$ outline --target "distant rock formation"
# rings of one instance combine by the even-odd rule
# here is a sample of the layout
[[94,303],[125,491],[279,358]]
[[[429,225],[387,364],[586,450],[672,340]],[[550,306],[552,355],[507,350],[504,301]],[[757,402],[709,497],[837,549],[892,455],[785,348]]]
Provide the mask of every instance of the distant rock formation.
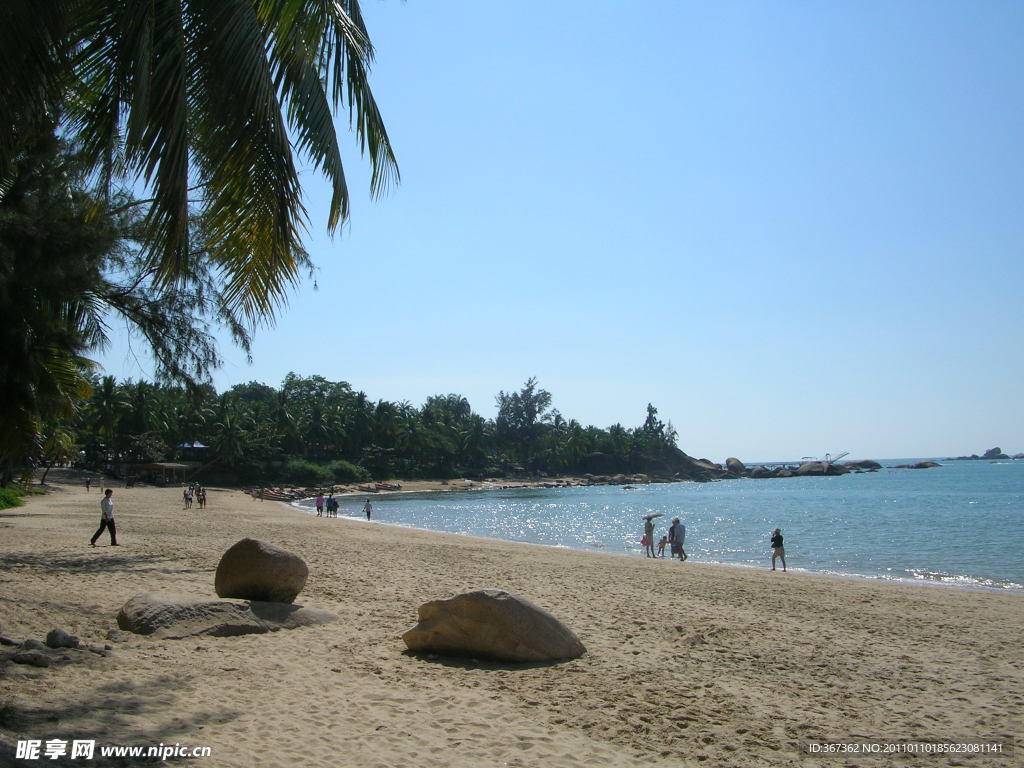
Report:
[[859,461],[854,461],[844,462],[844,465],[853,470],[868,470],[868,471],[880,469],[882,465],[876,461],[872,460],[861,460]]
[[967,456],[960,456],[948,459],[949,460],[1007,460],[1024,458],[1024,454],[1017,454],[1012,457],[1006,454],[999,447],[995,447],[986,451],[981,456],[974,454]]
[[[843,475],[852,472],[876,472],[883,466],[875,460],[863,460],[840,463],[828,461],[817,461],[800,464],[794,462],[789,464],[747,465],[737,457],[727,457],[724,465],[713,462],[705,458],[693,458],[680,450],[675,449],[667,455],[657,458],[641,456],[634,463],[643,469],[637,470],[635,464],[632,475],[628,474],[622,459],[601,453],[591,453],[587,458],[588,473],[583,476],[589,484],[612,484],[687,481],[706,482],[725,479],[749,478],[754,479],[783,478],[798,476],[830,476]],[[615,473],[609,472],[613,468],[621,468]]]
[[746,473],[747,469],[743,462],[733,456],[726,459],[725,466],[728,471],[737,475],[738,476],[742,476]]
[[661,482],[692,481],[703,482],[738,476],[720,465],[705,459],[695,459],[676,447],[659,456],[639,455],[628,458],[597,452],[588,454],[585,459],[585,476],[592,479],[593,484],[617,484],[612,478],[620,476],[642,476],[646,478],[636,482]]
[[917,469],[921,469],[939,467],[942,465],[932,461],[922,461],[914,464],[907,464],[897,465],[893,468]]
[[795,476],[815,476],[840,475],[849,473],[850,469],[844,465],[827,462],[816,461],[803,464],[794,471]]
[[502,590],[486,589],[461,594],[449,599],[432,601],[421,605],[418,611],[419,623],[403,634],[402,638],[411,652],[429,652],[462,657],[479,657],[514,663],[540,662],[576,658],[587,650],[573,632],[548,612],[525,599]]

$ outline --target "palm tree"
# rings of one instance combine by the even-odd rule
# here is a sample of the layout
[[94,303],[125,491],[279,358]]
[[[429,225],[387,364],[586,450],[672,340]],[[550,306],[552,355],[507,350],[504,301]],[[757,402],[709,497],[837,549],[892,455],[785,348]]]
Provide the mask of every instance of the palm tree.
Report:
[[243,462],[251,449],[251,436],[254,426],[251,418],[242,405],[236,400],[227,400],[222,396],[220,406],[219,420],[213,425],[214,433],[213,447],[218,459],[229,467],[235,467]]
[[103,377],[98,386],[94,387],[89,408],[92,416],[95,433],[102,440],[106,450],[104,458],[109,459],[114,457],[120,433],[119,428],[119,423],[128,407],[128,401],[122,387],[116,384],[116,377],[108,375]]
[[[230,306],[253,322],[270,318],[308,261],[299,241],[306,219],[291,142],[328,178],[333,190],[327,225],[333,232],[348,215],[349,197],[331,110],[346,105],[362,151],[372,165],[371,193],[379,196],[398,176],[394,154],[366,77],[374,54],[356,0],[6,0],[0,4],[0,165],[0,200],[10,185],[25,125],[39,126],[59,114],[62,132],[80,142],[86,159],[106,186],[141,183],[152,193],[145,223],[149,257],[163,285],[175,284],[191,271],[191,262],[205,253],[226,276],[225,295]],[[195,205],[201,214],[200,248],[190,245],[189,215]]]

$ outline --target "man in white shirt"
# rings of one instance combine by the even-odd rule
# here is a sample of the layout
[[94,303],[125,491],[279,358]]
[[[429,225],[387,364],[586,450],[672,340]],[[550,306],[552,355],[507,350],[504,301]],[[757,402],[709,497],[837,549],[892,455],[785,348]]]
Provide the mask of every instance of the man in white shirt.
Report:
[[105,528],[109,530],[111,546],[118,546],[116,539],[116,531],[113,513],[113,507],[112,496],[113,490],[108,488],[104,491],[104,496],[100,503],[101,509],[101,520],[99,528],[90,540],[91,546],[95,546],[96,541],[102,534]]

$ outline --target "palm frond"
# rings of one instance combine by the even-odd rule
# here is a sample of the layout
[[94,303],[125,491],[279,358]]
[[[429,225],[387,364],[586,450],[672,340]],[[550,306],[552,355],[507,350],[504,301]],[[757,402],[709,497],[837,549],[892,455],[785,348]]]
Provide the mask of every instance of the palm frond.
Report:
[[152,198],[145,224],[151,265],[163,286],[186,281],[195,249],[189,241],[190,190],[201,189],[200,210],[206,220],[204,248],[225,276],[224,300],[253,324],[272,319],[308,259],[300,244],[307,222],[291,142],[329,181],[333,189],[327,224],[332,232],[349,214],[349,192],[332,113],[338,106],[348,106],[350,124],[372,166],[371,193],[377,197],[399,178],[395,156],[367,80],[373,52],[357,0],[6,0],[0,6],[0,200],[12,183],[10,172],[20,139],[9,114],[37,117],[59,110],[66,134],[74,136],[109,200],[116,183],[143,183]]

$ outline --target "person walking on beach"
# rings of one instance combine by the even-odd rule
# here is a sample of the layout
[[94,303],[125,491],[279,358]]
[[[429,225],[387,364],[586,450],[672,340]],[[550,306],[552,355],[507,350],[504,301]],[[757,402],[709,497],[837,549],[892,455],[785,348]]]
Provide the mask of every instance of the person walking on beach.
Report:
[[[324,510],[324,502],[325,500],[322,492],[318,492],[318,493],[315,499],[315,503],[317,514],[317,516],[323,516]],[[329,515],[329,511],[328,509],[328,517]]]
[[783,573],[786,572],[786,565],[784,548],[783,543],[783,536],[780,529],[776,528],[772,533],[770,543],[772,548],[771,563],[771,570],[776,570],[776,558],[781,559]]
[[654,546],[654,535],[655,525],[652,517],[645,518],[644,531],[644,536],[645,556],[651,558],[656,557]]
[[686,529],[684,524],[682,524],[679,518],[674,518],[672,524],[669,529],[668,537],[671,549],[671,555],[673,559],[678,555],[681,562],[687,560],[687,555],[683,547],[685,541]]
[[200,487],[197,492],[197,496],[196,496],[200,509],[205,509],[206,503],[206,491],[204,487]]
[[104,493],[104,498],[100,501],[101,511],[101,519],[99,528],[90,540],[90,545],[95,546],[97,540],[101,535],[105,528],[109,530],[111,546],[118,546],[116,539],[116,531],[113,513],[113,507],[112,496],[113,490],[108,488]]
[[363,509],[364,512],[368,521],[371,519],[372,506],[368,498],[365,502]]
[[87,477],[85,481],[85,486],[88,494],[89,491],[90,493],[91,483],[91,478]]

